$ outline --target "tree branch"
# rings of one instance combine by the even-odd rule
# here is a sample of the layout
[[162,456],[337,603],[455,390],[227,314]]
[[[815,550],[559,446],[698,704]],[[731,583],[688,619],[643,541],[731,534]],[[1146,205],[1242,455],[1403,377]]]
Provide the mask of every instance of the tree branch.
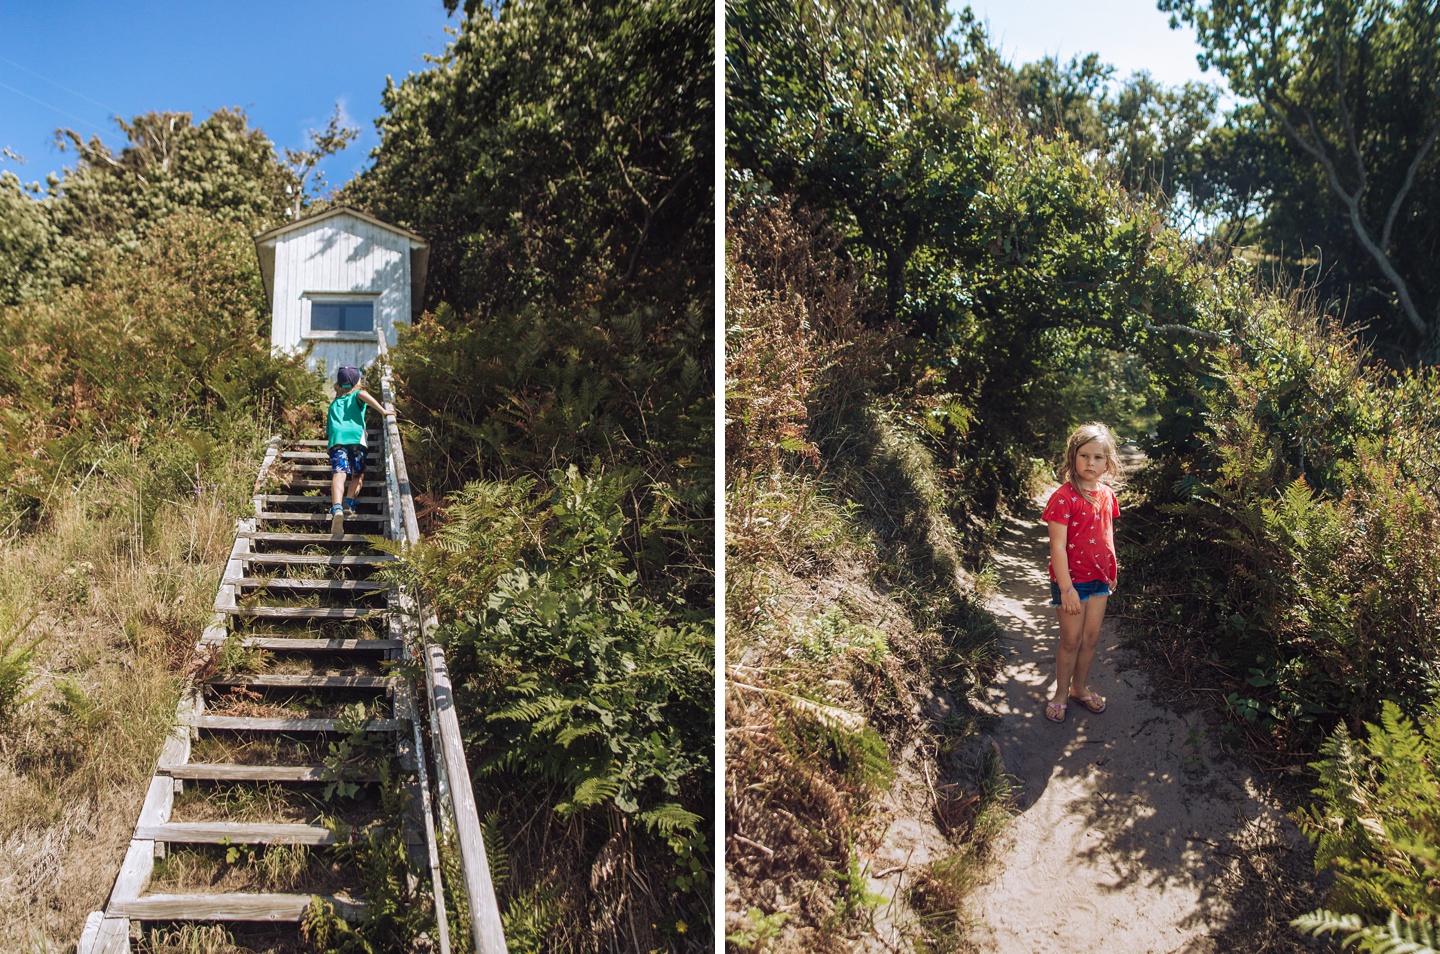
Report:
[[1214,341],[1218,343],[1227,343],[1227,339],[1220,334],[1182,324],[1155,324],[1147,322],[1141,325],[1145,330],[1153,332],[1179,332]]
[[626,271],[620,280],[622,284],[631,280],[637,268],[639,256],[649,237],[655,218],[666,202],[678,192],[681,186],[690,177],[692,170],[688,168],[681,176],[677,177],[671,187],[652,208],[648,201],[645,202],[645,221],[639,237],[631,252]]
[[1403,201],[1413,185],[1418,170],[1428,152],[1440,137],[1440,118],[1432,128],[1428,137],[1412,159],[1402,184],[1395,197],[1387,214],[1381,237],[1381,248],[1388,248],[1394,224]]
[[1359,193],[1352,195],[1345,190],[1323,144],[1312,147],[1296,129],[1284,113],[1274,108],[1267,99],[1262,97],[1262,103],[1268,112],[1279,119],[1292,139],[1319,161],[1325,170],[1332,189],[1346,206],[1354,234],[1362,246],[1376,262],[1382,273],[1395,289],[1405,315],[1412,327],[1422,336],[1429,334],[1429,327],[1416,308],[1404,278],[1396,270],[1382,247],[1377,245],[1363,222],[1359,205]]
[[608,133],[601,123],[601,138],[614,160],[627,186],[635,197],[636,197],[648,212],[651,207],[650,202],[640,190],[636,187],[622,158],[615,147]]
[[[1334,54],[1334,72],[1337,97],[1349,147],[1355,160],[1359,183],[1356,194],[1357,198],[1365,191],[1366,185],[1365,164],[1358,144],[1351,112],[1348,105],[1345,93],[1346,85],[1343,74],[1340,45],[1336,42],[1333,46]],[[1312,115],[1309,120],[1313,132],[1317,130]]]

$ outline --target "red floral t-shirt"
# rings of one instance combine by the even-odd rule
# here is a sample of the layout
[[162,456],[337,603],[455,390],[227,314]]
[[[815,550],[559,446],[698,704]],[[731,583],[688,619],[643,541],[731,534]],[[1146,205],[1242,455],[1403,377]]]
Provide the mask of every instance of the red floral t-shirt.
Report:
[[[1070,482],[1065,482],[1050,496],[1043,514],[1045,521],[1060,523],[1067,527],[1066,552],[1071,579],[1074,583],[1100,581],[1115,583],[1118,574],[1113,535],[1113,520],[1119,516],[1118,502],[1112,490],[1102,482],[1093,493],[1096,504],[1087,502]],[[1053,559],[1050,566],[1050,580],[1056,581]]]

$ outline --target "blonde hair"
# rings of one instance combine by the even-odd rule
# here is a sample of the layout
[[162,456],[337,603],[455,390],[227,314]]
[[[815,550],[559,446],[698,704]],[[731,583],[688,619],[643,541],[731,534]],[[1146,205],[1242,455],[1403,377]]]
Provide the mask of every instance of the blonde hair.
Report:
[[1118,457],[1118,448],[1113,434],[1106,425],[1096,422],[1082,424],[1068,437],[1063,461],[1058,473],[1061,483],[1068,482],[1088,503],[1095,505],[1097,500],[1078,485],[1076,462],[1080,448],[1091,442],[1099,443],[1106,452],[1106,470],[1101,474],[1102,478],[1110,475],[1121,476],[1122,472]]

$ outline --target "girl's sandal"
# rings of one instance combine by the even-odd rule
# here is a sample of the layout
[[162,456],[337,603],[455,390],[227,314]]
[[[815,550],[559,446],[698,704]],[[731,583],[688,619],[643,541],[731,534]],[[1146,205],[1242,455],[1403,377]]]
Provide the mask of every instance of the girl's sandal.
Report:
[[1076,696],[1072,694],[1069,698],[1079,703],[1092,713],[1098,714],[1104,712],[1107,706],[1106,700],[1097,693],[1092,692],[1084,697]]
[[1045,708],[1045,718],[1053,723],[1059,724],[1065,721],[1067,707],[1067,703],[1057,703],[1052,701],[1048,701]]

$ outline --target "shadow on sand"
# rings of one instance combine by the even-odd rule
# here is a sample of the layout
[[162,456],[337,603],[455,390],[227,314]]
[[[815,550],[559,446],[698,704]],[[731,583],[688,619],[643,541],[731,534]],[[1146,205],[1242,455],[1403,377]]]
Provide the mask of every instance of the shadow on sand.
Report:
[[1152,702],[1144,674],[1127,666],[1113,619],[1106,621],[1090,682],[1110,703],[1098,716],[1072,703],[1063,724],[1050,723],[1042,712],[1053,682],[1057,621],[1049,604],[1048,537],[1037,511],[1031,519],[1010,518],[993,556],[1004,584],[989,603],[1001,621],[1002,674],[990,694],[999,718],[990,731],[1016,784],[1017,815],[995,877],[977,893],[975,907],[989,935],[986,950],[1041,950],[1062,940],[1067,949],[1210,952],[1234,909],[1234,870],[1262,830],[1273,841],[1300,838],[1278,809],[1260,793],[1247,771],[1221,755],[1207,737],[1199,714],[1179,715]]

